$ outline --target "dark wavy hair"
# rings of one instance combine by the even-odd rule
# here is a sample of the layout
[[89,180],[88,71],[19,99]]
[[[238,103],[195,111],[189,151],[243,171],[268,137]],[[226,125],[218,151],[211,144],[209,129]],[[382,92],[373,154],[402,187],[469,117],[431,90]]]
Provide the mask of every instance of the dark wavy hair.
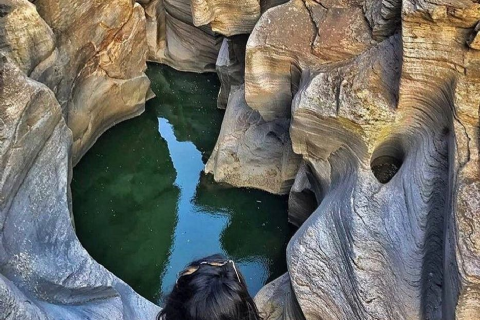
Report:
[[257,309],[253,300],[249,294],[243,277],[232,261],[219,254],[216,254],[193,262],[184,270],[180,274],[176,284],[172,291],[167,297],[165,306],[158,316],[158,319],[171,320],[261,320]]

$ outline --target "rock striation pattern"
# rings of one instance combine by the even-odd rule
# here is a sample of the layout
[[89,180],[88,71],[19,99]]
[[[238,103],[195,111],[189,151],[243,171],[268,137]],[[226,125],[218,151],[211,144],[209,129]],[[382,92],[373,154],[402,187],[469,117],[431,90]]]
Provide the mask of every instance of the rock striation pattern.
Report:
[[71,169],[101,133],[117,122],[142,112],[150,83],[144,74],[146,60],[165,63],[180,70],[200,72],[217,70],[222,84],[218,106],[227,108],[219,139],[205,169],[219,181],[289,195],[289,220],[300,227],[288,246],[288,273],[265,287],[255,299],[266,320],[470,319],[480,319],[480,68],[480,4],[473,0],[289,0],[231,2],[223,0],[121,0],[117,1],[2,0],[0,6],[0,319],[152,319],[159,310],[91,259],[75,237],[71,217],[69,187]]
[[166,64],[180,71],[201,72],[214,72],[216,59],[222,43],[223,37],[213,31],[211,26],[207,25],[200,27],[194,26],[194,18],[192,15],[192,5],[191,0],[138,0],[145,10],[147,29],[148,59],[150,61]]
[[[480,254],[478,241],[480,230],[480,173],[479,144],[480,119],[478,25],[480,18],[480,6],[477,1],[369,0],[343,1],[292,0],[265,12],[255,26],[246,46],[244,95],[235,89],[230,92],[224,122],[217,146],[206,168],[215,175],[215,179],[235,185],[255,187],[277,193],[284,193],[290,188],[290,221],[300,227],[287,248],[289,274],[264,287],[255,300],[267,319],[311,319],[480,319]],[[282,152],[268,154],[269,161],[263,161],[267,150],[289,150],[291,144],[269,148],[274,142],[244,133],[281,122],[286,124],[275,132],[276,136],[290,136],[293,151],[302,157],[301,165],[295,165],[296,179],[283,180],[282,187],[275,190],[261,179],[267,169],[284,157]],[[254,121],[240,121],[247,110]]]
[[[4,54],[10,57],[31,78],[47,85],[55,94],[61,106],[67,123],[73,134],[73,162],[76,163],[86,151],[104,131],[119,121],[135,116],[142,112],[150,82],[144,73],[146,68],[145,19],[141,6],[128,0],[98,3],[93,1],[87,1],[75,6],[69,1],[59,1],[39,0],[35,2],[36,6],[27,1],[7,0],[3,7],[1,42]],[[116,104],[116,108],[107,108]]]
[[300,159],[298,155],[294,154],[291,145],[291,141],[288,132],[289,121],[284,119],[268,122],[264,121],[258,112],[249,108],[245,101],[244,86],[233,86],[230,95],[227,108],[218,141],[210,158],[205,168],[206,173],[214,173],[215,180],[227,182],[235,186],[262,188],[272,193],[283,194],[287,193],[295,177]]
[[475,319],[480,317],[479,300],[480,277],[479,224],[480,219],[479,192],[480,175],[479,142],[479,51],[475,48],[480,10],[476,1],[429,2],[420,0],[388,1],[292,1],[265,12],[257,24],[247,44],[245,80],[246,103],[267,121],[291,118],[290,134],[294,151],[304,159],[290,194],[291,221],[301,225],[288,247],[289,282],[282,278],[265,288],[257,298],[260,309],[271,319],[299,319],[290,310],[296,306],[288,301],[285,292],[291,292],[298,302],[297,311],[301,311],[306,319]]
[[154,319],[159,308],[138,295],[128,286],[94,261],[82,247],[76,237],[72,223],[69,185],[71,177],[72,163],[78,161],[100,134],[115,123],[142,112],[150,83],[143,72],[146,67],[145,16],[141,6],[131,1],[59,1],[37,0],[34,4],[25,0],[5,0],[0,3],[0,319]]
[[260,0],[254,0],[234,1],[226,0],[192,0],[192,7],[193,21],[195,26],[201,26],[209,24],[214,32],[217,32],[228,37],[233,35],[246,34],[251,32],[260,15]]

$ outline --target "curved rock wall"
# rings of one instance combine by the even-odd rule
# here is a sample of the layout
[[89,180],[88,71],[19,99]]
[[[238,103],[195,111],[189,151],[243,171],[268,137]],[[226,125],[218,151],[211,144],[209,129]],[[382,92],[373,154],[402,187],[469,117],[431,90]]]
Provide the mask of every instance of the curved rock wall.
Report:
[[[237,46],[236,42],[243,43],[234,36],[250,34],[261,14],[270,8],[286,2],[288,0],[251,0],[245,1],[211,0],[136,0],[144,7],[147,23],[148,61],[166,64],[180,71],[199,72],[215,72],[215,66],[222,44],[229,40]],[[228,94],[221,102],[222,107],[228,99]],[[230,72],[238,72],[234,67]],[[241,71],[243,79],[243,66]],[[243,81],[235,84],[240,85]]]
[[198,28],[194,26],[194,19],[192,15],[191,0],[142,0],[138,1],[145,9],[147,25],[148,60],[151,61],[166,64],[180,71],[201,72],[214,72],[216,59],[222,42],[223,37],[215,33],[209,25]]
[[8,0],[0,3],[0,264],[0,319],[154,319],[159,309],[138,295],[128,286],[94,261],[82,247],[75,235],[72,223],[69,185],[71,177],[72,163],[77,161],[103,131],[117,122],[142,112],[150,82],[143,72],[146,68],[145,17],[141,6],[131,1],[58,1],[38,0],[33,4],[25,0]]
[[[293,151],[304,158],[290,193],[290,220],[301,227],[290,243],[288,250],[289,274],[264,288],[256,298],[267,319],[299,319],[301,313],[308,319],[479,319],[480,253],[478,249],[480,210],[479,201],[480,165],[478,152],[480,120],[478,26],[480,8],[477,2],[468,0],[427,2],[422,0],[348,1],[329,1],[291,0],[264,13],[255,27],[246,47],[245,92],[246,107],[258,111],[265,126],[284,120],[290,127],[279,130],[275,135],[289,134]],[[227,111],[237,106],[237,92],[232,91],[217,148],[206,169],[214,173],[216,179],[243,186],[253,186],[277,193],[285,192],[293,180],[272,191],[272,183],[264,184],[260,172],[282,157],[271,154],[269,163],[257,159],[272,142],[235,133],[237,113]],[[250,124],[242,132],[255,131],[256,124]],[[250,152],[240,152],[246,145],[255,145]]]
[[[306,0],[245,2],[245,6],[220,0],[148,0],[94,1],[6,0],[0,3],[0,150],[1,164],[0,181],[0,317],[8,319],[149,319],[159,310],[91,259],[77,241],[72,228],[68,185],[71,173],[71,162],[76,163],[101,133],[110,126],[142,111],[150,83],[143,73],[146,59],[168,64],[180,70],[201,72],[217,70],[223,83],[218,105],[227,108],[219,139],[206,168],[219,180],[238,186],[256,187],[278,194],[290,193],[290,221],[301,227],[288,246],[288,273],[264,288],[255,299],[267,319],[476,319],[480,317],[480,236],[480,161],[479,157],[480,5],[474,0],[427,1],[421,0]],[[235,36],[253,31],[245,45],[245,36]]]
[[[149,81],[144,72],[146,68],[145,19],[142,8],[128,0],[100,3],[89,1],[74,5],[69,1],[59,1],[39,0],[35,2],[36,7],[27,1],[9,0],[5,6],[5,15],[2,19],[5,31],[2,41],[5,45],[4,53],[12,58],[28,76],[47,85],[55,94],[61,106],[67,123],[73,134],[73,162],[76,163],[86,151],[105,130],[121,120],[137,115],[142,112],[149,85]],[[107,108],[113,104],[117,105],[115,109]]]
[[205,168],[206,173],[213,173],[217,181],[225,181],[235,186],[262,188],[272,193],[283,194],[287,193],[294,180],[300,158],[292,152],[290,136],[286,133],[290,122],[284,118],[277,121],[265,122],[257,111],[251,109],[245,102],[245,92],[243,86],[233,86],[230,94],[227,108],[218,141],[210,158]]

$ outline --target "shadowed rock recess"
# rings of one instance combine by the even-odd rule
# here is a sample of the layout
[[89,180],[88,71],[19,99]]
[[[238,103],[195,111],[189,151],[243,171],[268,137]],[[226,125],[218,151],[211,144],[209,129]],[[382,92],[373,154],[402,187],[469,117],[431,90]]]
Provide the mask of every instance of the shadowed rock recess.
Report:
[[263,288],[255,299],[265,320],[351,320],[382,319],[403,320],[480,320],[480,35],[480,4],[473,0],[274,0],[248,1],[208,0],[68,0],[0,0],[0,319],[153,319],[160,309],[136,294],[132,289],[94,261],[80,245],[72,227],[69,185],[72,167],[108,127],[142,112],[150,83],[144,73],[147,59],[169,65],[179,70],[200,72],[217,70],[222,85],[218,106],[226,109],[220,136],[205,169],[218,181],[289,195],[289,220],[299,227],[287,249],[288,273]]

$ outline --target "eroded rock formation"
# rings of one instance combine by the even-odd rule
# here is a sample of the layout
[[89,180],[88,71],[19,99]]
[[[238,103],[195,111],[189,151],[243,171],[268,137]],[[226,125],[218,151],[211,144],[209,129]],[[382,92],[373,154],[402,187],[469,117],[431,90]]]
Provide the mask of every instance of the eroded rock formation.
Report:
[[[281,319],[451,319],[468,320],[480,318],[480,161],[479,157],[480,69],[480,3],[472,0],[429,1],[419,0],[303,0],[245,1],[245,5],[219,0],[147,0],[97,1],[3,0],[0,4],[0,102],[1,165],[0,184],[0,317],[16,319],[98,318],[139,319],[151,318],[158,309],[138,296],[131,289],[93,261],[80,246],[71,227],[68,185],[72,158],[75,163],[106,128],[141,111],[148,91],[148,80],[143,73],[146,59],[171,65],[180,70],[201,72],[217,70],[223,83],[218,105],[227,107],[220,137],[206,168],[219,180],[238,186],[256,187],[275,193],[290,193],[290,221],[300,227],[287,249],[289,273],[264,288],[255,299],[266,320]],[[254,28],[246,44],[233,35],[247,33]]]
[[245,57],[246,43],[248,39],[247,34],[224,39],[216,61],[216,71],[220,81],[221,87],[218,96],[217,107],[221,109],[225,109],[227,105],[230,92],[232,86],[238,86],[244,83]]
[[192,15],[191,0],[139,0],[145,10],[147,23],[148,60],[151,61],[166,64],[180,71],[203,72],[214,72],[216,59],[223,39],[221,35],[216,34],[209,25],[196,28],[194,24],[194,19]]
[[145,17],[141,6],[130,1],[35,1],[35,5],[25,0],[5,0],[0,2],[0,206],[0,319],[153,319],[159,308],[138,295],[128,286],[94,261],[82,247],[75,235],[72,224],[69,185],[71,177],[72,161],[76,162],[103,131],[117,122],[142,112],[150,82],[143,72],[146,68]]
[[[290,196],[296,201],[302,198],[297,193],[311,194],[303,198],[310,207],[313,200],[319,205],[294,236],[288,248],[289,276],[293,292],[306,319],[474,319],[480,316],[478,296],[480,282],[478,240],[480,164],[478,159],[480,97],[475,93],[479,88],[478,66],[479,52],[475,49],[480,9],[475,1],[426,2],[422,1],[320,1],[293,1],[275,8],[262,16],[247,44],[245,85],[247,105],[259,112],[266,121],[291,117],[290,133],[294,152],[302,155],[308,169],[309,181],[303,168]],[[276,313],[272,311],[272,300],[266,301],[262,295],[271,295],[267,289],[257,299],[262,310],[273,315],[267,319],[293,319],[284,299],[278,302]],[[285,30],[304,30],[303,34],[293,33],[289,37]],[[301,212],[294,217],[305,219],[309,212]],[[289,290],[276,288],[281,293]]]
[[300,159],[292,150],[290,138],[288,132],[289,121],[285,119],[267,122],[263,120],[259,113],[248,106],[245,101],[244,86],[234,86],[231,91],[221,131],[217,143],[205,169],[207,173],[213,173],[216,180],[228,183],[235,186],[252,187],[260,188],[273,193],[282,194],[287,193],[295,177]]
[[[304,158],[290,193],[290,220],[301,227],[290,243],[288,250],[289,274],[267,286],[257,297],[257,302],[268,319],[298,319],[300,310],[307,319],[473,319],[479,318],[480,263],[479,236],[480,207],[479,202],[480,165],[478,157],[480,97],[477,93],[480,85],[477,44],[480,7],[476,1],[425,2],[420,0],[390,1],[327,1],[293,0],[266,12],[256,25],[247,43],[245,78],[245,110],[257,110],[265,126],[279,121],[291,124],[275,134],[289,133],[294,151]],[[281,159],[271,154],[269,162],[257,160],[267,141],[235,133],[236,117],[243,113],[238,108],[238,93],[231,91],[224,122],[216,150],[207,167],[217,179],[237,185],[258,187],[272,192],[258,177],[258,172]],[[257,152],[241,152],[247,145],[255,145]],[[242,131],[255,130],[256,125],[249,122]],[[292,295],[299,304],[290,302]]]
[[[17,63],[28,76],[47,85],[55,94],[62,108],[67,124],[73,132],[73,160],[75,164],[102,133],[117,122],[136,115],[142,112],[150,82],[144,73],[146,67],[145,19],[141,5],[135,5],[129,0],[99,3],[88,1],[75,6],[69,1],[53,1],[43,0],[35,2],[36,7],[28,1],[15,0],[5,0],[3,5],[2,30],[1,38],[3,53]],[[116,108],[108,108],[113,104]]]

